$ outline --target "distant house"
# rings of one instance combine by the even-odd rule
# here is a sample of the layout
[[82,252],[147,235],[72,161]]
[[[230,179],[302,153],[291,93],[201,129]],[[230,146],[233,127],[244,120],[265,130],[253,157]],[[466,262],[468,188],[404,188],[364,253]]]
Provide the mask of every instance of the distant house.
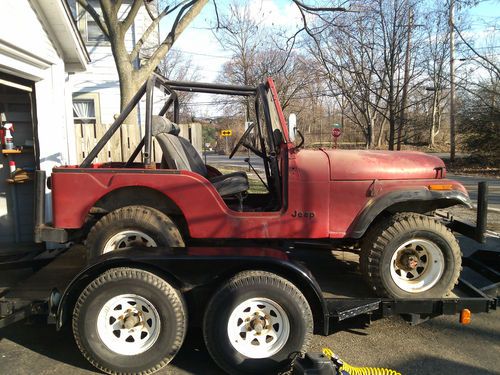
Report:
[[[83,40],[73,20],[70,9],[65,0],[1,0],[0,8],[0,111],[7,122],[15,124],[14,144],[23,149],[16,154],[7,154],[6,150],[2,149],[0,168],[0,248],[7,244],[32,241],[33,227],[33,205],[34,191],[32,181],[17,183],[8,182],[10,175],[9,164],[14,162],[17,168],[23,168],[29,173],[38,168],[45,169],[49,175],[53,166],[71,162],[75,153],[72,108],[72,87],[70,78],[72,74],[85,71],[90,60]],[[46,203],[50,214],[50,198]],[[50,197],[50,191],[46,193]]]

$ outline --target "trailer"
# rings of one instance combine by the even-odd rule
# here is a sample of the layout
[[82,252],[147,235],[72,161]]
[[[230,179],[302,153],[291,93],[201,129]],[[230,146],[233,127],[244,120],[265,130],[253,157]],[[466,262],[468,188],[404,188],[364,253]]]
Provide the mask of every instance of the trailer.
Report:
[[[289,354],[299,349],[305,352],[312,334],[329,335],[337,323],[357,317],[364,317],[366,321],[400,315],[413,325],[440,315],[458,315],[465,324],[471,313],[484,313],[497,309],[500,280],[500,252],[479,250],[463,260],[464,270],[458,284],[449,298],[417,299],[398,299],[380,298],[366,290],[354,292],[340,286],[357,284],[360,274],[332,257],[320,259],[322,266],[328,265],[337,276],[330,288],[337,285],[339,297],[326,297],[320,286],[323,280],[317,280],[310,270],[319,264],[304,264],[305,255],[310,249],[223,248],[131,249],[105,254],[90,264],[86,263],[86,249],[79,244],[67,249],[47,251],[28,255],[23,258],[0,264],[1,273],[30,269],[29,274],[0,294],[0,328],[32,316],[43,316],[58,329],[66,325],[72,325],[77,344],[85,357],[100,370],[110,373],[137,373],[155,371],[167,364],[181,347],[188,326],[203,326],[208,349],[217,364],[228,373],[275,373],[291,366]],[[276,351],[277,345],[266,345],[266,339],[284,346],[283,337],[290,337],[292,333],[302,339],[299,348],[279,348],[279,361],[268,363],[262,353]],[[141,340],[141,335],[157,335],[155,328],[161,321],[160,332],[175,332],[168,340],[161,337],[154,342]],[[92,348],[96,333],[108,350]],[[89,322],[101,327],[100,333],[87,326]],[[121,320],[122,327],[109,323],[116,318]],[[155,358],[140,356],[150,352],[157,354]],[[126,332],[127,337],[116,337],[117,331]],[[155,298],[154,293],[160,291],[162,298]],[[247,335],[247,341],[240,336],[244,330]],[[252,360],[239,361],[242,355]],[[241,331],[238,324],[240,320],[245,327]],[[229,329],[231,321],[237,331]],[[231,344],[229,338],[240,342]],[[107,358],[108,351],[115,354]]]

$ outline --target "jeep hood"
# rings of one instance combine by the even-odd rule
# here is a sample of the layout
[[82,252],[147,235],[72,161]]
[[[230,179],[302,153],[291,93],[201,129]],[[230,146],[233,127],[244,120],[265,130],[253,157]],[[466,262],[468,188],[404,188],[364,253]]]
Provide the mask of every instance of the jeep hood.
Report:
[[[410,179],[429,179],[445,177],[445,167],[444,163],[440,158],[419,152],[403,151],[384,151],[362,150],[322,150],[328,157],[330,165],[330,180],[370,180],[377,179],[381,180]],[[443,172],[441,176],[440,168]]]

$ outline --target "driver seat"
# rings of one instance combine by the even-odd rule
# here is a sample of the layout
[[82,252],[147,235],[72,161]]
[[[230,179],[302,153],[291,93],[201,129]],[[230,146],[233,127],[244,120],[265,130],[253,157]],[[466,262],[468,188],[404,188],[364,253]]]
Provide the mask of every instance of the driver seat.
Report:
[[245,172],[236,172],[209,178],[207,168],[201,157],[191,143],[183,137],[178,136],[180,129],[178,125],[161,116],[152,115],[152,132],[161,147],[163,154],[163,159],[162,164],[165,164],[167,168],[192,171],[201,175],[206,178],[211,182],[222,197],[236,196],[240,203],[240,210],[242,207],[242,194],[249,189],[249,185],[248,178]]

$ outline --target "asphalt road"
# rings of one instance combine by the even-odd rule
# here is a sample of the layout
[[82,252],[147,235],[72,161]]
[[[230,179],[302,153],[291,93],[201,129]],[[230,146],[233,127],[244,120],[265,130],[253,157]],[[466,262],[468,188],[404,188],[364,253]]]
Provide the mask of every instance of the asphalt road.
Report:
[[[455,316],[439,317],[416,326],[411,326],[399,318],[377,320],[368,326],[360,320],[351,320],[337,326],[329,337],[314,336],[311,351],[319,351],[324,347],[329,347],[350,364],[393,368],[407,375],[448,374],[459,375],[500,374],[500,310],[491,313],[474,315],[472,325],[460,326]],[[0,331],[0,374],[18,375],[45,374],[61,375],[70,374],[79,375],[95,373],[93,368],[81,356],[69,331],[56,332],[54,327],[38,322],[16,324]],[[205,349],[200,329],[194,327],[189,332],[182,349],[174,360],[161,374],[198,374],[202,375],[221,374]],[[336,259],[324,251],[307,253],[307,258],[316,265],[310,268],[318,278],[323,290],[330,293],[337,290],[335,282],[362,292],[364,285],[353,286],[353,279],[343,276],[332,283],[330,275],[337,274],[336,267],[355,269],[354,255],[337,255]],[[479,247],[469,240],[461,243],[467,254]],[[490,239],[486,247],[500,250],[500,239]]]

